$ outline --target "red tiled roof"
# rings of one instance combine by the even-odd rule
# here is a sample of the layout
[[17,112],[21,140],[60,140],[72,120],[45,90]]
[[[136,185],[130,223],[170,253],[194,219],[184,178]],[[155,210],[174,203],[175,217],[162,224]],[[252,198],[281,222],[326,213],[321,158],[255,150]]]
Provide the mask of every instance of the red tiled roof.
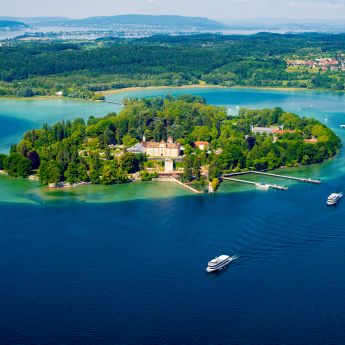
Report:
[[193,143],[195,144],[193,145],[198,146],[202,145],[206,146],[210,145],[209,142],[203,141],[197,141]]
[[280,130],[274,129],[273,128],[272,133],[277,134],[293,133],[297,132],[294,130]]

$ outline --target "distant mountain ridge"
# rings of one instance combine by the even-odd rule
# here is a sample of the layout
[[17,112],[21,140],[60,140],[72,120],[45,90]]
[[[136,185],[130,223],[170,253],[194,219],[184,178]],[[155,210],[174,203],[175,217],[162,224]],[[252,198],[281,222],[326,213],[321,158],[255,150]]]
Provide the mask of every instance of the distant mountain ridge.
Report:
[[286,19],[264,18],[258,19],[221,19],[220,22],[226,24],[229,29],[234,30],[250,30],[275,31],[279,30],[292,31],[303,31],[326,32],[345,32],[345,20],[337,20],[315,19]]
[[112,25],[110,24],[135,25],[160,26],[169,27],[183,26],[184,27],[210,28],[219,29],[227,27],[225,24],[207,18],[199,17],[188,17],[173,15],[161,15],[157,16],[153,15],[117,15],[119,16],[105,17],[92,17],[80,20],[73,21],[77,24],[90,25]]
[[189,17],[174,15],[147,15],[130,14],[126,15],[104,16],[91,17],[82,19],[75,19],[60,17],[42,17],[22,18],[0,17],[0,19],[9,20],[19,20],[29,25],[44,26],[71,26],[94,27],[108,27],[116,25],[133,25],[159,27],[180,27],[187,28],[210,29],[216,30],[221,29],[226,29],[228,25],[217,21],[202,17]]
[[11,20],[0,20],[0,30],[3,29],[9,29],[24,28],[28,27],[28,25],[22,22]]

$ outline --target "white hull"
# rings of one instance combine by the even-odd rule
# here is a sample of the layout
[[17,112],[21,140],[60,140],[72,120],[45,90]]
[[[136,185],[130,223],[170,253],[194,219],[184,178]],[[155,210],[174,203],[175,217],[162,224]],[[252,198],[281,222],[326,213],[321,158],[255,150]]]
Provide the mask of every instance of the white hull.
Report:
[[337,204],[343,196],[343,194],[341,193],[333,193],[328,197],[327,201],[327,205],[329,206],[333,206]]
[[207,272],[210,273],[222,270],[223,269],[227,266],[229,265],[232,260],[233,259],[229,258],[228,259],[223,261],[222,263],[217,265],[216,267],[212,267],[208,266],[206,269]]

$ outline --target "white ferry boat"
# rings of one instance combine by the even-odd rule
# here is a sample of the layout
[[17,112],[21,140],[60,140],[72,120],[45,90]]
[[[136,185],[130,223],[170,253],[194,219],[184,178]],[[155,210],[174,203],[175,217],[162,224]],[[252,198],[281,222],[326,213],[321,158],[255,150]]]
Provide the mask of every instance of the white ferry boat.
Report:
[[327,205],[332,206],[332,205],[336,205],[343,196],[343,194],[341,193],[334,193],[330,194],[327,200]]
[[226,255],[220,255],[220,256],[215,258],[208,262],[208,267],[207,265],[206,271],[209,273],[221,270],[222,269],[228,265],[233,259],[230,256]]

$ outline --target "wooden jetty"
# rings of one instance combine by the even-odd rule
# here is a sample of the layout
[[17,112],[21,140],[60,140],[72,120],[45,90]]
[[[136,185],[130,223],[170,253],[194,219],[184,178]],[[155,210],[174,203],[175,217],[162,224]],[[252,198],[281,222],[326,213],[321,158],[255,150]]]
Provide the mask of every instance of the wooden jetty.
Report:
[[177,179],[173,177],[157,177],[159,178],[154,178],[153,181],[164,182],[173,182],[178,184],[190,191],[197,194],[202,194],[205,192],[196,189],[189,185],[184,183]]
[[283,186],[281,186],[274,184],[264,184],[256,182],[240,179],[228,177],[223,177],[223,179],[235,182],[243,183],[253,185],[257,188],[265,190],[271,189],[275,189],[279,190],[284,191],[288,190],[288,188]]
[[252,173],[260,175],[287,179],[294,180],[302,182],[316,184],[320,184],[321,182],[322,181],[314,179],[308,178],[302,178],[291,176],[276,174],[264,172],[257,171],[253,171]]
[[184,183],[177,179],[173,178],[171,178],[172,181],[177,183],[187,189],[197,194],[203,194],[203,192],[194,188],[189,185]]
[[301,178],[292,176],[277,174],[260,171],[245,171],[247,172],[242,172],[227,174],[223,176],[225,177],[229,177],[242,175],[249,174],[254,174],[272,177],[287,179],[293,180],[301,182],[316,184],[320,184],[321,182],[320,180],[309,178]]

